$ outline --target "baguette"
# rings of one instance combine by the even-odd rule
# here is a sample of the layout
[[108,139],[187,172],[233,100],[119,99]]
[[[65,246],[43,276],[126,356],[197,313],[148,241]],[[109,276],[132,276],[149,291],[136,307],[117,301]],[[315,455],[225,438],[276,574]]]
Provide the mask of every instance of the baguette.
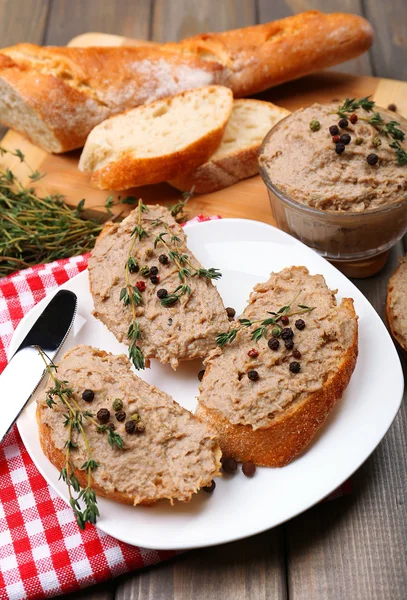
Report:
[[233,106],[232,92],[224,86],[210,86],[192,90],[133,109],[104,121],[92,130],[87,140],[79,162],[79,170],[91,171],[91,184],[101,189],[121,190],[144,185],[158,183],[178,175],[183,169],[192,170],[207,160],[219,146]]
[[271,128],[279,121],[291,113],[287,110],[271,103],[252,99],[234,100],[232,113],[226,126],[222,141],[219,147],[209,160],[190,173],[186,169],[177,177],[167,183],[182,191],[187,191],[194,189],[194,193],[210,193],[232,185],[238,181],[258,174],[258,152],[264,137]]
[[[307,447],[345,390],[355,367],[358,350],[358,334],[357,319],[351,299],[343,299],[339,307],[321,275],[311,276],[305,267],[292,267],[272,274],[268,282],[256,285],[243,315],[244,319],[259,320],[271,317],[284,307],[291,307],[288,313],[303,314],[291,317],[279,337],[273,337],[275,325],[269,325],[256,343],[251,336],[259,323],[250,328],[242,327],[233,342],[212,352],[206,360],[206,370],[201,385],[197,416],[211,424],[217,431],[222,453],[241,461],[250,461],[267,467],[281,467],[289,463]],[[300,317],[302,321],[297,328],[296,322]],[[307,305],[310,310],[300,308]]]
[[[96,494],[123,503],[137,505],[149,505],[161,499],[187,501],[202,487],[209,485],[214,477],[219,475],[220,461],[220,450],[213,431],[162,391],[138,378],[131,370],[131,365],[125,356],[115,356],[88,346],[76,346],[68,351],[59,363],[57,377],[68,382],[68,386],[73,390],[72,400],[76,402],[82,411],[90,410],[95,416],[101,407],[110,410],[110,421],[124,442],[123,449],[111,448],[105,435],[97,431],[95,425],[83,417],[82,424],[92,451],[92,457],[99,465],[92,473],[92,487]],[[42,450],[53,465],[60,471],[66,464],[65,443],[67,439],[67,429],[64,425],[65,406],[55,398],[56,404],[49,408],[46,401],[48,389],[54,386],[51,381],[46,389],[37,395],[37,420]],[[70,456],[70,462],[81,487],[87,487],[87,473],[82,466],[88,458],[83,438],[73,430],[72,439],[78,446]],[[128,434],[124,426],[136,412],[140,417],[144,432]],[[122,399],[125,422],[117,419],[112,406],[113,400]],[[82,400],[82,393],[86,388],[94,391],[94,398],[90,403]]]
[[0,56],[0,120],[4,125],[14,128],[46,151],[59,153],[83,146],[90,131],[104,119],[139,105],[187,90],[212,84],[227,85],[236,97],[254,94],[270,87],[353,58],[366,51],[371,45],[373,37],[372,28],[366,20],[356,15],[337,13],[327,15],[317,11],[311,11],[269,23],[221,33],[200,34],[179,43],[130,47],[96,47],[90,48],[42,47],[30,44],[22,44],[1,50]]
[[393,337],[398,343],[403,350],[407,352],[407,255],[400,260],[400,263],[390,279],[388,286],[386,306],[386,314],[391,333]]

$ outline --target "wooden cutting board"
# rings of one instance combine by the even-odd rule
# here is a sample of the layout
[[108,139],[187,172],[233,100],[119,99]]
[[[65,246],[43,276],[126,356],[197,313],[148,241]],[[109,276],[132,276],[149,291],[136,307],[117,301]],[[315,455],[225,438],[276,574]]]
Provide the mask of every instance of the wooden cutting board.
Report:
[[[272,89],[259,95],[260,99],[269,100],[288,109],[293,110],[317,102],[328,102],[336,98],[372,96],[379,106],[387,107],[391,103],[396,104],[399,112],[407,117],[407,82],[369,77],[364,77],[325,71]],[[13,131],[8,131],[1,142],[2,146],[8,149],[19,149],[25,154],[28,165],[48,175],[41,182],[47,192],[63,194],[67,203],[75,207],[81,199],[86,198],[85,207],[93,212],[105,213],[104,205],[109,192],[97,190],[90,187],[88,174],[81,173],[77,168],[80,150],[61,155],[49,155],[29,142]],[[191,216],[201,213],[209,215],[220,214],[225,217],[242,217],[259,220],[273,224],[273,220],[266,189],[260,177],[256,176],[238,183],[221,191],[210,194],[197,195],[190,201],[188,211]],[[106,46],[137,45],[151,43],[102,33],[87,33],[73,39],[69,45],[76,46]],[[160,184],[127,191],[124,195],[133,195],[142,198],[145,202],[174,203],[181,195],[167,184]],[[28,178],[28,169],[15,157],[4,155],[0,164],[8,167],[25,182]],[[114,207],[113,212],[127,214],[133,207],[126,205]]]

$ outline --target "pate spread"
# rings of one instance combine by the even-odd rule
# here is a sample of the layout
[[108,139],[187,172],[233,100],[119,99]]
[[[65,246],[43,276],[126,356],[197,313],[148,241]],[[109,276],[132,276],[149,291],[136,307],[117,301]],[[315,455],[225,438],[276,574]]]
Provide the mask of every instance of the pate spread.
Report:
[[[155,358],[176,368],[179,361],[205,357],[216,346],[215,338],[217,332],[228,327],[229,323],[221,297],[209,278],[188,276],[185,280],[191,291],[180,296],[180,300],[169,306],[163,306],[157,292],[164,289],[168,295],[176,290],[182,282],[177,266],[162,242],[155,243],[158,236],[164,232],[163,239],[171,250],[187,258],[188,264],[182,264],[191,272],[202,267],[186,245],[186,236],[181,226],[177,224],[167,209],[161,206],[148,206],[142,214],[142,226],[147,234],[137,240],[132,249],[132,233],[138,222],[138,209],[134,210],[122,223],[114,225],[99,238],[89,260],[89,273],[90,285],[95,307],[94,313],[120,341],[130,345],[128,333],[133,317],[131,306],[124,306],[121,297],[121,291],[126,286],[125,269],[130,249],[138,271],[129,273],[129,283],[140,290],[141,302],[135,309],[135,314],[140,330],[139,344],[147,363],[149,358]],[[154,277],[142,274],[143,267],[156,269]],[[165,257],[165,265],[160,262],[161,256]],[[172,242],[172,235],[179,241]]]
[[[350,113],[346,114],[347,127],[338,127],[338,138],[345,134],[345,144],[337,152],[335,142],[340,143],[330,132],[330,127],[338,125],[341,117],[337,113],[339,105],[333,103],[325,105],[317,104],[295,111],[274,129],[260,156],[260,164],[265,168],[272,183],[290,198],[302,204],[324,211],[342,211],[358,213],[388,207],[405,199],[407,195],[407,164],[399,165],[395,148],[389,146],[396,141],[403,152],[407,150],[406,140],[399,140],[383,133],[383,127],[368,123],[377,112],[385,123],[397,120],[399,129],[407,136],[407,121],[395,113],[376,107],[368,112],[361,107],[354,111],[357,118],[353,124],[349,119]],[[376,155],[379,159],[369,159],[373,164],[368,163],[368,155]]]
[[[188,411],[180,406],[168,395],[138,378],[132,373],[128,359],[124,355],[114,356],[87,346],[78,346],[71,349],[58,364],[58,380],[66,380],[73,391],[73,398],[83,411],[90,410],[95,416],[101,408],[110,410],[111,420],[124,442],[124,449],[111,448],[105,435],[97,432],[94,425],[83,419],[83,424],[94,458],[100,466],[91,473],[95,481],[108,493],[123,492],[134,496],[134,504],[144,501],[154,501],[161,498],[176,498],[185,501],[203,485],[208,485],[218,470],[218,446],[212,432]],[[59,400],[51,409],[46,404],[46,389],[36,399],[42,410],[40,420],[51,428],[51,439],[54,446],[63,452],[67,438],[67,429],[64,425],[64,415],[66,409]],[[119,422],[112,407],[116,398],[121,400],[127,421],[135,411],[139,414],[145,429],[143,433],[130,435],[126,431],[124,421]],[[76,468],[80,468],[88,458],[82,437],[74,430],[71,437],[79,446],[70,453],[70,458]],[[95,396],[91,402],[85,402],[81,396],[85,389],[92,390]]]
[[389,317],[391,321],[391,326],[393,333],[403,348],[407,349],[407,257],[404,257],[392,277],[389,284],[388,307]]
[[[305,267],[292,267],[273,274],[267,282],[256,285],[250,297],[249,303],[242,316],[257,323],[250,328],[242,327],[233,342],[212,352],[206,362],[206,372],[201,385],[199,402],[211,409],[216,409],[232,424],[250,425],[255,429],[268,427],[290,407],[323,387],[328,377],[339,369],[343,355],[355,342],[357,331],[357,320],[353,312],[344,303],[338,306],[333,292],[328,288],[322,275],[311,276]],[[314,310],[289,317],[288,327],[292,330],[293,346],[287,351],[283,330],[277,338],[272,337],[273,325],[268,326],[266,334],[257,341],[252,340],[252,332],[259,321],[271,316],[268,310],[276,313],[283,307],[291,304],[290,313],[302,311],[298,305],[310,307]]]

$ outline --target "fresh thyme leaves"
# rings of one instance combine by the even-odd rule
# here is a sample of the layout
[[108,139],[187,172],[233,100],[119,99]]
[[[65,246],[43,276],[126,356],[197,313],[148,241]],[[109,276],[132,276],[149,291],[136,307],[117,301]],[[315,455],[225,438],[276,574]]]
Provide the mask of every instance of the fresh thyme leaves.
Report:
[[180,200],[174,205],[168,208],[168,209],[177,222],[185,222],[187,215],[184,211],[185,207],[190,199],[192,198],[195,187],[193,186],[189,192],[184,192]]
[[181,284],[172,292],[160,300],[162,306],[169,307],[176,303],[185,294],[191,295],[193,289],[187,283],[187,278],[200,277],[210,279],[219,279],[222,275],[218,269],[214,268],[204,269],[206,268],[195,268],[191,262],[188,255],[171,248],[169,244],[176,245],[181,243],[181,239],[171,231],[167,223],[160,220],[155,220],[152,225],[159,226],[163,226],[165,230],[157,235],[154,241],[154,249],[160,244],[167,250],[169,259],[174,262],[178,269],[178,274]]
[[129,327],[127,336],[130,341],[129,350],[129,357],[136,369],[140,370],[145,368],[145,360],[141,349],[138,343],[141,337],[141,333],[136,314],[136,307],[142,303],[142,297],[140,292],[137,287],[132,285],[130,281],[130,273],[135,272],[138,266],[132,254],[135,245],[137,240],[141,241],[143,237],[149,237],[147,231],[143,228],[141,219],[142,213],[148,210],[140,199],[138,205],[138,222],[131,232],[131,241],[125,266],[125,287],[121,288],[119,299],[125,307],[131,306],[132,316],[132,321]]
[[231,343],[236,339],[237,334],[241,329],[248,328],[255,324],[260,324],[252,331],[251,338],[255,341],[259,341],[262,337],[266,337],[267,333],[267,328],[272,325],[278,335],[283,328],[280,321],[283,316],[287,317],[312,312],[315,307],[310,307],[303,304],[297,304],[297,306],[300,310],[291,311],[292,306],[299,296],[301,292],[300,291],[290,303],[280,308],[277,312],[271,311],[267,311],[268,314],[273,316],[263,319],[252,320],[245,318],[239,319],[240,326],[231,330],[228,332],[222,332],[216,336],[216,343],[221,347]]
[[352,98],[353,99],[346,98],[342,106],[339,107],[337,113],[341,118],[346,118],[346,113],[352,113],[359,108],[366,110],[367,112],[371,112],[375,105],[374,101],[369,100],[370,96],[360,99]]
[[398,161],[398,165],[400,166],[407,165],[407,152],[401,147],[399,141],[395,141],[390,144],[391,148],[395,149],[395,153]]
[[[93,458],[89,440],[84,427],[84,419],[92,424],[102,433],[107,433],[107,439],[110,446],[122,449],[124,444],[123,440],[120,435],[106,426],[102,426],[93,418],[93,413],[87,410],[83,411],[75,400],[72,388],[68,386],[68,382],[59,380],[56,376],[57,367],[54,363],[48,362],[43,351],[37,346],[38,351],[45,365],[46,370],[50,376],[53,386],[46,392],[46,404],[52,410],[58,399],[67,411],[63,414],[64,426],[67,430],[67,438],[64,445],[65,459],[64,465],[60,472],[60,478],[67,484],[70,505],[74,513],[78,526],[83,530],[87,523],[95,524],[99,513],[95,492],[92,487],[92,472],[99,467],[99,463]],[[83,439],[87,458],[80,468],[87,473],[87,486],[81,489],[71,458],[71,452],[78,448],[78,444],[72,437],[74,432]],[[80,502],[85,506],[83,511]],[[76,498],[73,493],[77,494]]]
[[403,141],[405,137],[404,133],[398,126],[401,124],[396,121],[385,122],[379,112],[375,112],[372,118],[367,121],[372,125],[383,135],[387,137],[391,137],[396,140]]

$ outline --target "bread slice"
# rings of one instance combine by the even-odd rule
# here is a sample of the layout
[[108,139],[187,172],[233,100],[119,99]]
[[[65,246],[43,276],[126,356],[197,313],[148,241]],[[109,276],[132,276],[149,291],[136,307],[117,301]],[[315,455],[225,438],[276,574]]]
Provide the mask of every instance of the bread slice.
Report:
[[264,137],[271,128],[279,121],[291,113],[287,110],[268,102],[251,99],[234,100],[231,116],[227,124],[221,144],[208,161],[189,173],[182,173],[176,178],[168,182],[174,187],[183,191],[188,191],[193,188],[195,193],[209,193],[232,185],[238,181],[258,174],[258,152]]
[[[344,299],[338,306],[334,294],[329,290],[322,275],[310,275],[306,267],[291,267],[271,275],[267,282],[256,285],[242,317],[254,321],[288,314],[289,324],[281,326],[293,329],[294,337],[287,331],[275,339],[272,332],[276,325],[268,325],[257,342],[252,339],[253,332],[261,323],[241,328],[233,342],[212,352],[206,361],[206,370],[201,385],[197,416],[211,424],[217,431],[222,452],[237,459],[271,467],[281,467],[290,462],[305,449],[324,422],[335,404],[341,397],[348,384],[356,363],[358,348],[358,334],[357,319],[351,299]],[[287,335],[294,343],[294,348],[288,349],[283,339]],[[271,349],[268,340],[279,340],[279,349]],[[298,329],[295,323],[299,318],[305,322],[304,328]],[[277,312],[290,305],[289,313]],[[296,372],[292,363],[300,364],[300,371]],[[257,378],[250,371],[258,373]],[[308,306],[311,311],[300,306]]]
[[399,265],[389,280],[386,307],[386,311],[387,319],[392,335],[402,348],[407,352],[407,255],[401,259]]
[[[174,219],[165,207],[149,205],[141,214],[141,224],[148,235],[136,241],[130,253],[139,267],[157,267],[159,283],[152,283],[150,276],[143,276],[140,271],[129,273],[129,284],[134,287],[138,281],[145,284],[145,290],[141,292],[141,304],[134,308],[140,332],[139,344],[147,366],[151,357],[163,363],[169,363],[175,369],[181,361],[206,357],[209,351],[216,346],[216,332],[228,328],[229,322],[221,297],[209,278],[192,275],[201,265],[186,245],[187,238],[183,229]],[[108,223],[102,231],[91,254],[88,265],[90,286],[95,308],[94,315],[104,323],[120,341],[130,345],[128,330],[133,318],[132,306],[125,307],[120,299],[121,291],[126,285],[125,267],[132,241],[131,235],[140,218],[138,208],[119,224]],[[179,268],[170,256],[170,252],[177,252],[184,257],[183,264],[191,273],[183,282],[190,286],[190,292],[181,296],[179,301],[170,306],[163,306],[157,295],[158,289],[165,289],[170,294],[180,287]],[[162,232],[168,249],[160,241],[155,245],[155,240]],[[163,254],[169,264],[161,264],[159,258]]]
[[[110,412],[110,421],[125,443],[123,449],[111,448],[108,443],[106,434],[98,433],[94,424],[83,418],[82,423],[91,448],[92,458],[100,464],[93,472],[92,486],[97,494],[122,503],[148,505],[161,499],[178,500],[186,502],[202,487],[210,484],[213,478],[219,474],[220,462],[220,450],[213,431],[162,391],[138,378],[131,370],[130,362],[124,355],[116,356],[88,346],[76,346],[67,352],[58,365],[57,377],[61,381],[65,380],[73,391],[73,399],[82,411],[91,411],[95,416],[100,408],[107,408]],[[37,419],[42,449],[47,458],[60,470],[65,466],[65,445],[67,438],[67,429],[64,425],[64,414],[67,410],[58,399],[51,409],[46,405],[46,394],[51,384],[37,396]],[[73,430],[72,439],[79,447],[70,452],[70,459],[81,487],[87,486],[87,473],[80,468],[88,458],[82,437]],[[145,429],[142,433],[126,434],[125,423],[137,412]],[[118,421],[111,403],[117,398],[121,399],[126,417],[125,421]],[[93,402],[85,402],[82,398],[82,393],[87,388],[94,392]]]
[[80,159],[79,168],[84,171],[92,171],[91,183],[101,189],[123,190],[132,187],[161,182],[175,177],[184,170],[191,170],[206,161],[215,151],[220,143],[232,109],[233,101],[232,91],[222,86],[208,86],[183,93],[139,107],[104,121],[92,130],[87,140]]

